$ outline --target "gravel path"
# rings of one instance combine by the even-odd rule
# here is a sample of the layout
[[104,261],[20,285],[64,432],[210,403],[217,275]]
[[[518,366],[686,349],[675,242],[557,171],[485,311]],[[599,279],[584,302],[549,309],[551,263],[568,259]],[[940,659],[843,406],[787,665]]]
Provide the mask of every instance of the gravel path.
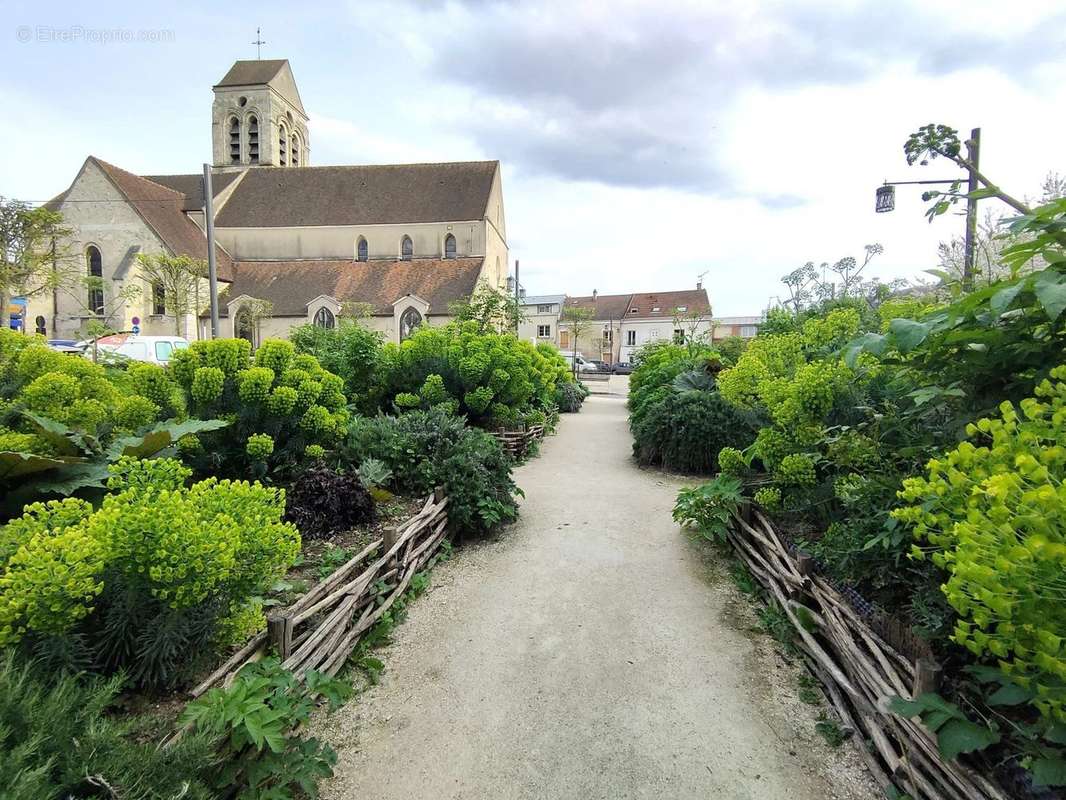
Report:
[[381,651],[387,666],[381,683],[316,727],[338,752],[337,776],[323,787],[323,796],[336,800],[410,800],[414,798],[568,799],[677,798],[855,800],[877,796],[849,744],[832,751],[813,730],[819,709],[797,701],[797,666],[785,663],[765,636],[753,632],[755,617],[704,546],[693,543],[671,522],[670,512],[680,480],[637,468],[632,461],[623,400],[591,397],[580,414],[564,416],[559,434],[544,441],[540,456],[517,470],[525,494],[520,521],[493,541],[461,548],[453,560],[437,568],[430,592],[413,605],[393,644]]

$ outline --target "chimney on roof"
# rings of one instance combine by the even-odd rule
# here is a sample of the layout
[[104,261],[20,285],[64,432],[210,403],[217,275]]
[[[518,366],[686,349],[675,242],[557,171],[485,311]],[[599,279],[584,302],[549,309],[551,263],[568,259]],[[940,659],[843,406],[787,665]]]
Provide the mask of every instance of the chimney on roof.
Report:
[[596,289],[594,289],[592,293],[592,299],[595,301],[597,297],[598,293]]
[[703,280],[698,280],[696,286],[696,290],[700,290],[703,288],[702,281]]
[[519,295],[520,299],[524,299],[526,296],[526,289],[520,287],[519,290]]

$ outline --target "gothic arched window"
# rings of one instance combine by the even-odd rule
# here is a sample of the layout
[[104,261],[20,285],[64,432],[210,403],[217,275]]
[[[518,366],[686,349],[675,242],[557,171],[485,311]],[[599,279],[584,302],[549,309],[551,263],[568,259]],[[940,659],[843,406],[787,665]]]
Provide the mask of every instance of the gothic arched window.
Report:
[[408,307],[401,316],[399,324],[399,333],[401,342],[409,338],[423,321],[423,317],[417,309],[413,307]]
[[279,166],[287,166],[288,162],[288,134],[284,124],[279,124],[279,137],[278,141],[279,147]]
[[313,320],[313,324],[318,327],[325,329],[335,329],[335,316],[330,309],[323,307],[316,312]]
[[95,315],[104,315],[104,298],[102,264],[101,252],[94,246],[90,245],[86,251],[88,287],[87,297],[89,313]]
[[259,135],[258,120],[256,116],[252,114],[248,121],[248,136],[249,162],[255,164],[259,162]]
[[365,237],[360,236],[357,242],[357,260],[363,262],[368,261],[368,243]]
[[232,163],[240,163],[241,145],[240,121],[235,117],[230,119],[229,130],[229,137],[230,159]]
[[413,242],[409,236],[405,235],[401,241],[401,260],[411,260],[413,257]]
[[290,142],[290,150],[292,166],[296,167],[300,166],[300,145],[299,136],[295,133],[292,134]]
[[444,257],[447,259],[452,259],[456,258],[456,241],[455,236],[449,233],[445,238],[444,247]]

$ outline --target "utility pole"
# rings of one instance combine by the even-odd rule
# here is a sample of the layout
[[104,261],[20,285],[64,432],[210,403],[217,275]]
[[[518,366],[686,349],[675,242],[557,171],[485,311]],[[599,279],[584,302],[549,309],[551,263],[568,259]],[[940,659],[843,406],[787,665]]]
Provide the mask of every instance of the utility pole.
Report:
[[203,169],[204,209],[206,224],[206,233],[208,257],[208,271],[210,310],[211,339],[218,338],[219,328],[219,316],[217,282],[217,275],[213,212],[213,195],[211,169],[211,165],[204,162]]
[[[516,258],[515,263],[515,296],[516,304],[519,314],[519,318],[521,315],[521,304],[520,271],[520,264],[519,259]],[[519,335],[520,325],[520,319],[516,319],[516,335]]]
[[965,142],[967,150],[968,171],[966,223],[965,238],[965,257],[963,275],[963,289],[967,292],[972,291],[974,283],[977,216],[977,200],[973,195],[978,189],[980,138],[981,131],[979,127],[971,130],[971,138]]

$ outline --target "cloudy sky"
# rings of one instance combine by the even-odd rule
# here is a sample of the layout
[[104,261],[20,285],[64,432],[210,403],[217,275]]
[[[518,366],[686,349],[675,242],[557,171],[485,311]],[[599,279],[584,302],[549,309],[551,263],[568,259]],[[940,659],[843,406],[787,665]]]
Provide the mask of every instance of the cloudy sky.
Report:
[[954,177],[945,165],[907,168],[901,146],[909,133],[929,121],[982,130],[984,172],[1016,194],[1034,196],[1048,171],[1066,172],[1066,12],[1055,0],[910,2],[893,0],[812,3],[764,2],[457,0],[250,3],[35,2],[5,0],[0,99],[5,109],[0,195],[45,200],[65,188],[89,153],[139,173],[194,172],[210,155],[211,87],[237,58],[255,58],[255,26],[262,26],[263,58],[289,58],[311,121],[311,157],[316,165],[495,158],[503,163],[509,243],[530,293],[663,291],[693,286],[702,272],[719,315],[756,313],[780,292],[779,277],[807,261],[834,261],[877,241],[886,248],[870,275],[910,278],[935,265],[936,243],[962,231],[960,217],[925,222],[918,188],[900,188],[895,214],[873,214],[874,189],[881,181]]

